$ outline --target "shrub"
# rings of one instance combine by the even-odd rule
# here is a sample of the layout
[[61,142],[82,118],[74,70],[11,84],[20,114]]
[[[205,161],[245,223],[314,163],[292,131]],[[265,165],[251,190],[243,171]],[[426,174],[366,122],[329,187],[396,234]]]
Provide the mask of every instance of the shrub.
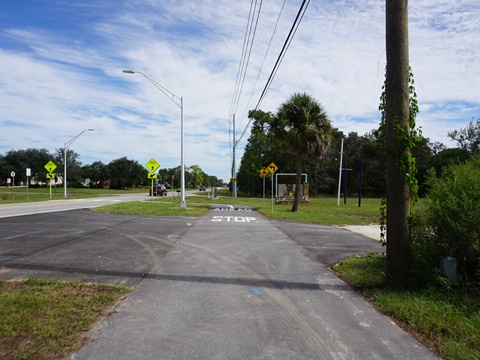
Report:
[[424,227],[424,240],[430,243],[431,254],[436,257],[451,256],[457,258],[458,274],[473,275],[478,269],[478,262],[480,254],[480,157],[474,157],[463,164],[453,164],[444,169],[440,177],[431,171],[428,179],[429,190],[427,198],[427,211]]

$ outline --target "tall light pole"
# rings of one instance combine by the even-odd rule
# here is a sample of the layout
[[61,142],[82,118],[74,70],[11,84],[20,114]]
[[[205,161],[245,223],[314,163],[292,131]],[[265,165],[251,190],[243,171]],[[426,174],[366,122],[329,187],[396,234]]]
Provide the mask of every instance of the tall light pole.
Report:
[[67,150],[69,146],[85,132],[88,131],[94,131],[94,129],[85,129],[80,133],[70,140],[64,143],[64,149],[63,147],[64,153],[64,174],[63,178],[64,186],[64,198],[67,198]]
[[148,80],[170,99],[173,102],[180,107],[181,111],[181,197],[180,208],[186,208],[185,193],[185,174],[184,151],[184,116],[183,97],[179,97],[161,85],[153,79],[144,73],[140,71],[128,70],[123,70],[123,73],[129,74],[133,74],[138,73],[144,76]]

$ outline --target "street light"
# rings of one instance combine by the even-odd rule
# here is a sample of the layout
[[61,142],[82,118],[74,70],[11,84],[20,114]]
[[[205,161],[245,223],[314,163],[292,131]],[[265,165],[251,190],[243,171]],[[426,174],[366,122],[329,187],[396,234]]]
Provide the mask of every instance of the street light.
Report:
[[64,143],[64,149],[63,147],[64,153],[64,174],[63,178],[64,186],[64,198],[67,198],[67,150],[69,146],[85,132],[88,131],[94,131],[94,129],[87,129],[85,130],[84,130],[80,133],[70,140]]
[[183,97],[179,97],[158,83],[153,79],[144,73],[140,71],[128,70],[123,70],[123,73],[129,74],[133,74],[138,73],[144,76],[148,80],[170,99],[173,102],[180,107],[181,111],[181,197],[180,208],[186,208],[185,193],[185,175],[184,152],[184,118]]

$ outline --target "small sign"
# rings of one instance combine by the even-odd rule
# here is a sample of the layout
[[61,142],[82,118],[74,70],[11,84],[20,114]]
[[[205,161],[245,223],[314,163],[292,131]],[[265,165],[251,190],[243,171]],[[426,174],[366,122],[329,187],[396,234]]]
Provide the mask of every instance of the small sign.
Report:
[[49,173],[53,173],[53,171],[57,168],[56,164],[51,161],[49,161],[44,167]]
[[15,175],[16,175],[14,171],[12,171],[10,175],[12,176],[10,177],[15,177]]
[[265,177],[268,173],[268,171],[266,167],[264,167],[260,170],[260,174]]
[[153,173],[151,171],[148,175],[148,179],[156,179],[157,177],[157,173]]
[[85,182],[87,186],[90,184],[91,180],[88,178],[87,179],[86,177]]
[[46,176],[47,179],[53,179],[55,177],[54,173],[47,173]]
[[268,171],[273,174],[278,170],[278,167],[272,162],[268,167]]
[[30,168],[26,168],[26,175],[27,177],[31,176],[31,169]]
[[150,172],[151,173],[152,173],[157,170],[160,166],[160,164],[153,158],[145,165]]
[[236,178],[232,178],[231,177],[230,182],[236,182]]

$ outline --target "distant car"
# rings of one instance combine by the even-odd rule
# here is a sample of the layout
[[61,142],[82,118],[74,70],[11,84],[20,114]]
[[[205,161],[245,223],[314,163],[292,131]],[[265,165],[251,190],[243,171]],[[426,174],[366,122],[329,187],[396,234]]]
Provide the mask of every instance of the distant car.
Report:
[[[154,186],[153,189],[153,196],[167,196],[167,190],[163,187],[162,189],[162,186]],[[152,191],[150,188],[150,196],[152,195]]]
[[206,191],[206,187],[204,185],[200,185],[199,190],[200,191]]

